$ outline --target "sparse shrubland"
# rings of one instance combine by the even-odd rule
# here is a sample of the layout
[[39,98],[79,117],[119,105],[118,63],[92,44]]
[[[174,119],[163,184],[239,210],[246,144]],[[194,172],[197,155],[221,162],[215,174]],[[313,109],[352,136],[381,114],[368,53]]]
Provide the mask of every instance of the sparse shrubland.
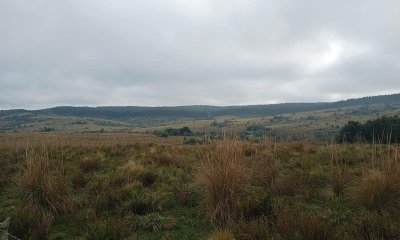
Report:
[[46,135],[37,135],[38,140],[27,145],[11,138],[8,143],[0,146],[0,161],[2,168],[0,175],[0,221],[11,216],[10,234],[22,239],[229,239],[243,240],[264,239],[400,239],[400,147],[396,145],[374,144],[321,144],[309,142],[277,142],[270,139],[264,139],[256,143],[227,137],[199,145],[183,145],[182,141],[159,143],[140,141],[133,143],[129,141],[108,142],[82,141],[78,144],[76,138],[71,142],[53,139],[46,141]]

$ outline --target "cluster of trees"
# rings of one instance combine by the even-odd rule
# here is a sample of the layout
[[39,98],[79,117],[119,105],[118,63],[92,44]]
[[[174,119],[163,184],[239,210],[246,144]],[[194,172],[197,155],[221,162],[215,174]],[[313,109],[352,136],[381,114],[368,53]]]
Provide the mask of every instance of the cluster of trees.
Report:
[[394,143],[400,143],[400,118],[397,116],[390,117],[386,116],[381,117],[373,120],[370,120],[363,124],[357,121],[350,121],[341,129],[337,139],[339,143],[340,142],[351,142],[349,143],[358,142],[366,142],[373,143],[371,142]]
[[161,137],[176,136],[192,136],[193,134],[193,133],[189,127],[184,127],[180,128],[168,128],[162,131],[154,131],[154,134],[157,136]]
[[264,137],[266,133],[270,132],[272,130],[262,125],[249,125],[251,126],[247,126],[242,132],[241,135],[242,139],[259,138]]

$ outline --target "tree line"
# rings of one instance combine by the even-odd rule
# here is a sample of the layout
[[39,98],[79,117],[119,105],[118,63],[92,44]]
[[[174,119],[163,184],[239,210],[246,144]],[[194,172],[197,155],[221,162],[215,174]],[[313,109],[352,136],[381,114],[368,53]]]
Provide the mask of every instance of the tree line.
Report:
[[375,142],[386,143],[400,143],[400,119],[397,115],[395,116],[383,116],[373,120],[369,120],[365,123],[361,123],[357,121],[350,121],[341,129],[337,138],[337,142],[346,142],[350,143],[359,142],[366,142],[371,143]]

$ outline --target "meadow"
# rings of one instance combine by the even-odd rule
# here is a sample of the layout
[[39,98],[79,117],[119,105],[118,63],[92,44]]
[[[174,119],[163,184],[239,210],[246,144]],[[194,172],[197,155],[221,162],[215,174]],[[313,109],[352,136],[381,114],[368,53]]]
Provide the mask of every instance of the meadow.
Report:
[[184,137],[159,138],[152,135],[118,134],[18,133],[2,133],[0,137],[0,222],[10,217],[9,234],[20,239],[201,239],[207,240],[298,239],[400,239],[400,146],[392,144],[351,144],[321,143],[309,141],[279,141],[266,137],[259,141],[241,140],[234,135],[190,145],[184,144]]

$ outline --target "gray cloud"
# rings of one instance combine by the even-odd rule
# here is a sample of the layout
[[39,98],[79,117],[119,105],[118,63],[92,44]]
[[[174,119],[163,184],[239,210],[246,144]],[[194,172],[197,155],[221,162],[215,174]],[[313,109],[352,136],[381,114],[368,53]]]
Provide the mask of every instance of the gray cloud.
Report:
[[77,0],[63,1],[38,0],[34,1],[4,0],[0,2],[0,109],[13,108],[39,108],[60,105],[171,105],[210,104],[224,105],[306,101],[326,101],[370,95],[399,92],[400,60],[400,2],[393,0],[320,1],[316,0],[297,1],[293,0],[272,1],[254,0],[94,0],[81,1]]

